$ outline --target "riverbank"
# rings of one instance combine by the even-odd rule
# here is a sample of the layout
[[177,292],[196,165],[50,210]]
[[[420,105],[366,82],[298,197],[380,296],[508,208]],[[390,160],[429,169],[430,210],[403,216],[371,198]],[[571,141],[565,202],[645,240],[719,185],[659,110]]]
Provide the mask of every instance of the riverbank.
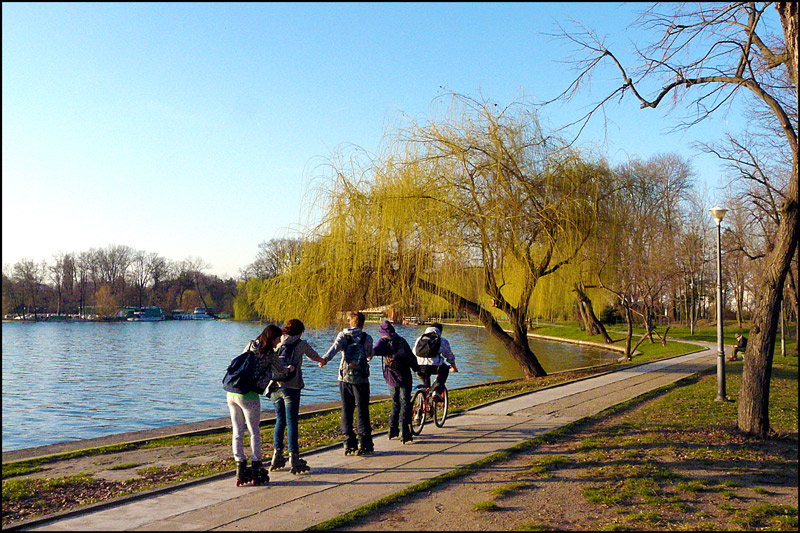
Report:
[[505,531],[752,531],[757,530],[796,531],[798,527],[798,366],[780,365],[774,368],[770,412],[773,434],[767,441],[744,437],[736,431],[735,420],[743,365],[741,361],[728,365],[728,393],[733,402],[714,402],[717,378],[713,369],[591,417],[565,431],[545,437],[541,442],[502,456],[381,505],[364,506],[322,526],[338,531],[441,531],[446,530]]
[[[40,456],[47,450],[39,450],[37,458],[8,464],[5,453],[3,457],[3,524],[114,499],[163,487],[174,487],[176,483],[194,483],[219,476],[229,476],[231,471],[229,422],[225,418],[206,422],[210,426],[191,428],[205,434],[186,435],[187,431],[179,431],[170,435],[166,428],[163,435],[149,435],[133,443],[120,436],[114,436],[118,441],[107,446],[82,449],[80,445],[59,455]],[[534,380],[522,380],[472,388],[464,391],[452,391],[451,408],[455,413],[484,402],[507,396],[560,384],[627,367],[632,364],[618,363],[604,367],[564,373]],[[329,409],[314,409],[310,405],[301,430],[301,442],[305,453],[329,446],[339,447],[338,416],[338,402],[333,402]],[[669,342],[670,355],[659,345],[647,345],[645,353],[634,360],[633,365],[693,350],[697,347]],[[388,417],[388,403],[377,400],[372,408],[375,431],[377,435],[386,429],[383,423]],[[265,455],[269,453],[271,440],[271,421],[265,418],[262,422],[262,440],[265,444]],[[226,426],[220,430],[214,426],[224,421]]]
[[[602,529],[622,530],[695,529],[796,529],[797,421],[797,371],[774,371],[773,403],[779,410],[773,424],[790,424],[795,434],[764,441],[745,439],[731,431],[736,404],[714,402],[714,355],[705,351],[645,364],[619,367],[617,371],[554,386],[506,400],[496,399],[448,421],[444,428],[427,428],[411,447],[377,437],[375,457],[343,457],[340,445],[307,456],[313,473],[298,478],[284,471],[274,473],[269,487],[234,489],[231,475],[147,497],[53,523],[49,527],[86,530],[113,529],[206,530],[218,528],[263,529],[265,522],[296,530],[305,528],[421,530]],[[730,395],[737,394],[741,362],[730,366]],[[641,407],[638,416],[617,423],[614,418]],[[560,444],[573,446],[564,453],[558,453]],[[420,506],[406,515],[408,503]],[[359,502],[373,502],[365,507],[357,507]]]

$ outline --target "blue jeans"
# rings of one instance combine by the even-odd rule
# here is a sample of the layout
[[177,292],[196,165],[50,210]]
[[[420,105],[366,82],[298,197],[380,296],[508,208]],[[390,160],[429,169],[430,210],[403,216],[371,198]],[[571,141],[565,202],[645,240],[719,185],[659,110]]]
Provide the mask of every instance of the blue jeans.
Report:
[[389,423],[389,435],[399,435],[402,428],[402,437],[404,441],[411,437],[410,425],[412,408],[411,403],[411,398],[412,384],[409,377],[408,382],[396,387],[389,387],[390,395],[392,399],[392,404]]
[[301,389],[287,388],[279,388],[270,393],[270,398],[273,402],[276,414],[273,445],[276,450],[284,450],[284,432],[286,429],[289,452],[292,455],[299,455],[298,430],[298,419]]

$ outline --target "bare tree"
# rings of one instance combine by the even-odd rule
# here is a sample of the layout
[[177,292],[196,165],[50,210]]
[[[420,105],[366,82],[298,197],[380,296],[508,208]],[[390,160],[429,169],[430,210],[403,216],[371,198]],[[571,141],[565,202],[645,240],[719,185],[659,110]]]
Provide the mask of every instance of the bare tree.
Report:
[[[639,67],[629,68],[590,30],[560,35],[576,44],[586,56],[577,59],[578,75],[560,98],[568,98],[581,88],[595,69],[606,59],[620,72],[622,82],[580,120],[583,124],[610,100],[630,94],[640,102],[642,108],[656,108],[671,96],[677,104],[695,95],[688,105],[693,113],[681,126],[692,125],[722,109],[739,95],[750,94],[750,101],[768,113],[784,136],[792,159],[792,170],[784,201],[780,205],[780,223],[775,235],[774,247],[769,252],[764,263],[748,348],[739,403],[738,426],[744,432],[765,437],[769,431],[769,389],[775,340],[785,280],[797,247],[798,233],[798,156],[796,120],[792,120],[791,110],[798,100],[797,80],[798,54],[797,4],[793,2],[738,2],[726,4],[699,5],[692,11],[681,4],[669,4],[672,13],[662,14],[651,8],[639,19],[644,28],[661,32],[661,37],[644,49],[637,51]],[[767,9],[777,9],[782,28],[778,30],[771,27]],[[647,83],[657,83],[653,96],[646,96]]]
[[294,262],[301,242],[299,239],[285,238],[279,238],[261,242],[254,262],[242,269],[242,276],[246,278],[253,277],[263,279],[270,279],[275,277],[286,271]]
[[45,262],[39,263],[29,259],[22,259],[13,266],[14,277],[17,282],[21,284],[27,294],[29,304],[28,311],[33,314],[35,320],[38,316],[39,299],[38,297],[41,286],[44,282],[47,267]]

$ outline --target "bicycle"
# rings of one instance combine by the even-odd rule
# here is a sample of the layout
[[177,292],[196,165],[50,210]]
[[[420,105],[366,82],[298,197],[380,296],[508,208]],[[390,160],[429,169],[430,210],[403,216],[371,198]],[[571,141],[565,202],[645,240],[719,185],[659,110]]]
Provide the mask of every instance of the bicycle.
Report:
[[434,397],[434,389],[435,385],[428,386],[421,384],[416,387],[416,391],[412,399],[412,409],[411,430],[414,435],[420,435],[425,423],[429,417],[433,419],[436,426],[442,428],[448,415],[448,392],[446,386],[442,384],[441,398]]

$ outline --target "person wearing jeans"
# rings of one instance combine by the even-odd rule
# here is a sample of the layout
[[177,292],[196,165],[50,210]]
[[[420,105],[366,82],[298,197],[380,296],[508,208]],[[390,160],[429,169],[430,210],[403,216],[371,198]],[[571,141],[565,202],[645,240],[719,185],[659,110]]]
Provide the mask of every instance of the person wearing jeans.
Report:
[[379,326],[380,337],[373,347],[374,354],[383,357],[383,372],[392,400],[392,405],[389,422],[389,439],[400,438],[403,444],[410,444],[413,439],[410,426],[412,409],[411,402],[411,392],[413,384],[412,372],[419,372],[420,368],[414,355],[412,349],[404,338],[397,334],[391,321],[385,320]]
[[289,445],[289,455],[299,456],[298,433],[298,420],[301,389],[283,387],[274,391],[271,396],[276,412],[276,419],[274,431],[273,445],[275,450],[284,450],[284,432],[287,432],[286,439]]
[[283,381],[273,381],[268,385],[269,397],[273,402],[276,413],[276,421],[273,440],[274,450],[269,470],[276,470],[285,466],[286,460],[283,454],[284,446],[284,430],[289,450],[291,473],[296,474],[307,472],[309,468],[304,460],[299,457],[298,417],[301,391],[304,387],[302,372],[303,356],[324,366],[324,361],[308,343],[300,338],[306,327],[296,318],[288,320],[283,329],[280,342],[276,350],[279,360],[286,366],[291,366],[296,370]]

